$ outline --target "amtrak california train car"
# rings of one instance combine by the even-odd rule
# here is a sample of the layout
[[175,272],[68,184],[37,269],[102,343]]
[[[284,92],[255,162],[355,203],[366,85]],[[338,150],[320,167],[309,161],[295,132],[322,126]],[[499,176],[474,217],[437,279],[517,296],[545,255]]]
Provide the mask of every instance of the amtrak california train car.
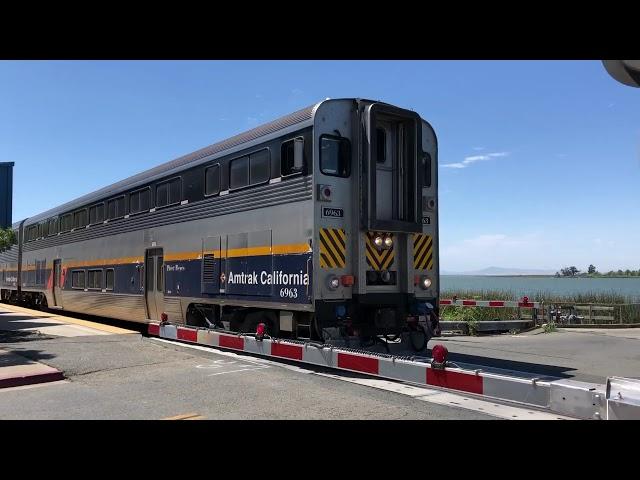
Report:
[[430,336],[438,334],[437,313],[439,292],[437,139],[433,128],[415,112],[377,101],[358,99],[329,99],[136,175],[14,224],[18,243],[0,254],[0,285],[2,300],[31,302],[45,307],[139,322],[159,321],[248,332],[263,322],[271,336],[324,340],[335,335],[368,337],[397,335],[425,317]]

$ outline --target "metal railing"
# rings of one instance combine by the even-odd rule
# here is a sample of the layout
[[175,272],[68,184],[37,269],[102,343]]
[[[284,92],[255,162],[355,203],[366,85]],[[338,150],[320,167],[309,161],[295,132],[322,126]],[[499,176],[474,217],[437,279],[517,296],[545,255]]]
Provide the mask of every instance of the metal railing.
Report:
[[516,319],[531,320],[537,325],[547,322],[553,322],[559,325],[589,325],[604,326],[609,325],[640,324],[640,303],[606,304],[566,302],[532,302],[526,296],[522,300],[514,301],[462,300],[455,298],[440,301],[442,321],[449,319],[444,316],[445,312],[454,308],[474,309],[456,319],[465,320],[511,320]]

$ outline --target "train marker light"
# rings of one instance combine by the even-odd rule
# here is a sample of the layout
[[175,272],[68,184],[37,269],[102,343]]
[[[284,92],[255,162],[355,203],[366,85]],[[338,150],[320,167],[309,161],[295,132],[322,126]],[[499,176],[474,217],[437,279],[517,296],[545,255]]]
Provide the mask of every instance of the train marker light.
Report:
[[256,333],[255,337],[257,341],[262,341],[264,337],[265,333],[265,324],[263,323],[259,323],[257,326]]
[[350,286],[354,285],[354,282],[355,280],[353,275],[342,275],[341,277],[341,281],[343,286]]
[[389,271],[385,270],[382,270],[380,274],[381,279],[384,283],[388,283],[391,279],[391,275]]

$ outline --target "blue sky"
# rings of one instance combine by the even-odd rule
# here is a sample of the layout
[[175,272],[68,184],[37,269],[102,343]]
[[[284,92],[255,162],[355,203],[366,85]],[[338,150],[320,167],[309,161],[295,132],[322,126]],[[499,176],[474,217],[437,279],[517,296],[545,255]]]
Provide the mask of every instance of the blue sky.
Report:
[[355,97],[375,98],[417,111],[433,125],[439,138],[441,269],[452,271],[472,270],[492,266],[553,269],[572,264],[583,270],[592,262],[601,270],[640,267],[640,196],[637,189],[640,178],[640,90],[624,86],[611,79],[598,61],[143,61],[0,61],[0,161],[14,161],[14,221],[37,213],[128,176],[326,98]]

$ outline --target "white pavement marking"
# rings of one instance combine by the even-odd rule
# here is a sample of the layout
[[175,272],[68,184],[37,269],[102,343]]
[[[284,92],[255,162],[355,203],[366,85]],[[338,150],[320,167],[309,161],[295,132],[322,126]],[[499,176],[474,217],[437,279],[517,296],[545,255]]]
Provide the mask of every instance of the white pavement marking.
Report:
[[196,366],[196,368],[201,369],[217,369],[232,365],[236,367],[240,367],[239,369],[214,373],[206,376],[213,376],[246,371],[250,371],[263,369],[271,367],[268,365],[263,365],[252,362],[245,362],[250,364],[248,365],[240,363],[242,364],[235,365],[239,362],[234,361],[220,360],[215,360],[212,364],[204,365],[201,364]]
[[174,345],[191,348],[217,354],[217,355],[240,359],[241,360],[250,363],[265,365],[271,365],[276,366],[296,372],[310,374],[315,372],[300,367],[266,359],[264,358],[256,358],[229,351],[219,350],[214,347],[183,343],[176,341],[163,339],[156,337],[152,337],[154,341],[157,341]]
[[232,352],[222,351],[215,348],[182,343],[158,338],[154,338],[154,340],[184,347],[197,349],[224,356],[240,359],[245,362],[276,366],[301,373],[317,375],[379,389],[384,390],[411,397],[417,400],[457,408],[474,411],[504,419],[513,420],[573,420],[573,418],[528,408],[503,404],[497,401],[488,401],[435,389],[420,387],[398,382],[380,379],[346,377],[339,374],[324,373],[265,359],[259,359]]

